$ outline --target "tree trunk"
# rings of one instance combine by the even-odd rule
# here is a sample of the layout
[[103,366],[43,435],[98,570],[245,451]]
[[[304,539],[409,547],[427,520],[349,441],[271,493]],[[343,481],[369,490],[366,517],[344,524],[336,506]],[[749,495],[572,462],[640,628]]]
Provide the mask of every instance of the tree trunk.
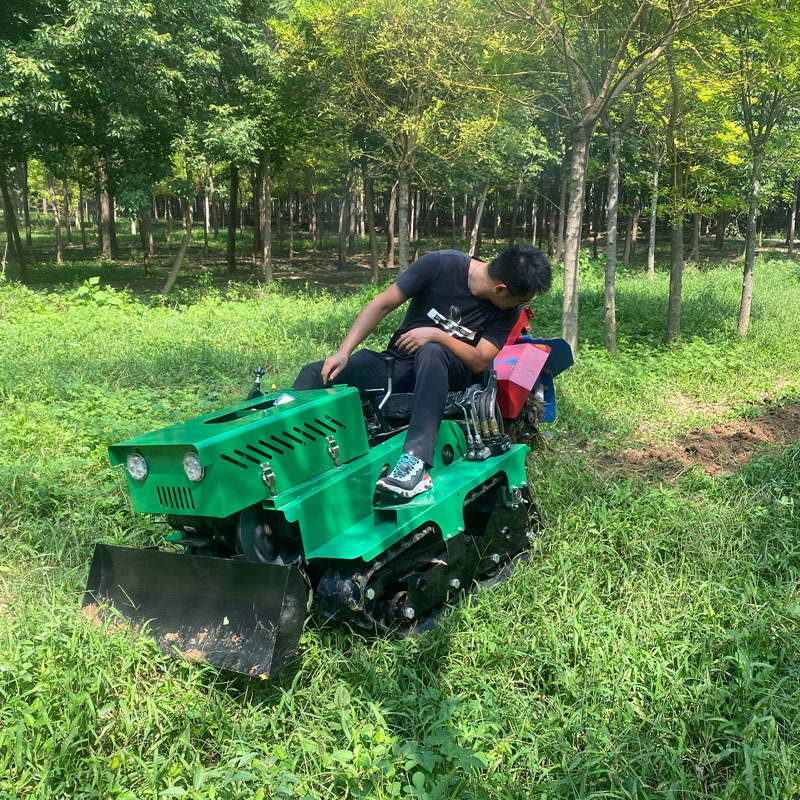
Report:
[[72,244],[72,230],[71,228],[69,194],[67,179],[64,177],[63,184],[64,216],[66,240],[68,244]]
[[637,195],[635,199],[632,212],[627,229],[625,244],[623,255],[623,264],[626,269],[629,266],[630,256],[635,246],[638,234],[638,230],[641,207],[641,198]]
[[140,244],[142,252],[144,269],[144,278],[151,278],[151,260],[152,238],[150,219],[150,210],[147,206],[139,210],[139,228]]
[[692,243],[691,260],[695,263],[699,261],[700,246],[701,216],[699,213],[693,213]]
[[358,184],[357,167],[355,163],[351,165],[350,176],[350,189],[348,201],[348,233],[347,256],[350,257],[354,255],[356,251],[356,245],[355,241],[357,232],[358,190]]
[[227,231],[227,273],[232,274],[237,272],[236,249],[236,228],[238,213],[239,174],[237,165],[231,164],[230,187],[228,210]]
[[290,182],[288,189],[288,209],[289,241],[289,261],[292,262],[294,257],[294,197],[292,184]]
[[84,207],[84,201],[81,182],[79,184],[79,200],[78,204],[79,212],[79,223],[81,234],[81,246],[84,253],[87,249],[87,243],[85,226]]
[[456,227],[455,196],[451,194],[451,248],[454,249],[456,248],[456,240],[457,236]]
[[209,199],[210,205],[211,225],[214,231],[214,240],[218,242],[219,236],[219,224],[220,211],[219,206],[216,200],[216,193],[213,172],[213,163],[209,168],[208,181]]
[[[14,240],[12,226],[10,220],[10,212],[4,198],[3,207],[5,219],[6,237],[6,247],[4,253],[4,261],[9,246],[16,252],[16,246]],[[10,201],[13,205],[13,196],[10,189],[9,192]],[[15,217],[16,219],[16,213],[14,210]]]
[[100,243],[104,258],[109,259],[112,257],[112,240],[111,236],[112,216],[110,196],[106,185],[107,181],[105,169],[105,158],[100,158],[98,164],[98,183],[100,190],[99,196],[100,202],[100,217],[99,221]]
[[27,158],[22,161],[22,194],[23,210],[25,229],[26,246],[32,247],[32,233],[29,202],[28,169],[28,162]]
[[473,256],[479,253],[479,234],[481,227],[482,217],[488,190],[488,184],[484,183],[480,193],[471,234],[470,241],[469,255]]
[[544,221],[547,237],[547,253],[550,258],[554,257],[556,246],[556,230],[557,224],[556,219],[557,209],[551,205],[550,210],[550,216]]
[[209,252],[209,236],[211,225],[212,203],[211,199],[210,178],[210,171],[206,177],[203,195],[203,226],[204,258],[208,260]]
[[523,196],[522,207],[522,212],[521,216],[522,220],[522,226],[521,237],[522,243],[526,243],[528,221],[527,208],[528,199],[527,194]]
[[317,250],[318,234],[318,226],[319,222],[318,217],[318,201],[316,191],[313,190],[309,201],[309,231],[311,242],[311,252],[315,254]]
[[262,152],[260,167],[259,206],[259,222],[261,253],[261,263],[265,281],[272,281],[273,274],[272,251],[272,194],[270,152],[269,148],[265,147]]
[[404,272],[409,266],[409,237],[410,233],[409,222],[410,203],[409,192],[409,179],[406,165],[402,165],[398,172],[398,268],[400,273]]
[[659,165],[654,166],[651,196],[650,221],[647,260],[647,273],[648,279],[653,280],[654,276],[655,247],[656,243],[657,216],[658,200],[658,187]]
[[166,237],[167,251],[171,253],[171,244],[173,224],[172,211],[172,199],[169,195],[165,195],[165,206],[166,228]]
[[[262,165],[260,159],[258,165],[250,170],[252,193],[252,198],[247,207],[249,211],[252,207],[253,221],[253,234],[251,246],[251,266],[254,271],[261,261],[262,221],[261,211],[262,205]],[[242,240],[243,220],[240,226],[239,240]],[[243,217],[245,205],[243,204],[241,210]]]
[[399,181],[395,181],[391,189],[388,205],[387,218],[387,249],[386,268],[394,268],[395,264],[395,254],[394,239],[397,196]]
[[798,191],[800,188],[800,180],[795,179],[794,185],[792,202],[790,211],[787,249],[788,255],[793,255],[794,249],[794,243],[796,224]]
[[349,188],[346,184],[340,198],[338,220],[338,269],[343,270],[346,265],[346,242],[345,219],[347,215],[348,200],[349,194]]
[[366,154],[362,154],[361,159],[361,169],[364,188],[364,199],[367,221],[370,251],[370,282],[373,284],[377,283],[378,277],[379,262],[377,236],[375,228],[375,213],[374,206],[373,185],[374,179],[369,175],[368,168],[368,162]]
[[533,198],[531,209],[531,244],[535,246],[537,241],[538,206],[538,195]]
[[615,305],[615,284],[617,253],[617,234],[619,195],[619,176],[621,140],[619,131],[612,129],[609,133],[609,169],[607,215],[607,234],[606,251],[605,284],[604,325],[604,344],[609,353],[615,355],[617,351]]
[[193,220],[193,204],[186,199],[182,197],[181,202],[183,214],[183,235],[179,249],[169,275],[161,293],[165,295],[171,291],[176,281],[186,253],[191,239]]
[[524,185],[525,164],[520,169],[518,176],[517,184],[515,194],[514,205],[511,218],[511,228],[509,238],[509,247],[513,246],[515,238],[517,224],[518,214],[522,192]]
[[438,215],[436,214],[435,203],[435,197],[433,193],[427,194],[427,206],[424,219],[423,228],[423,234],[428,238],[433,238],[434,219],[436,219],[438,226]]
[[27,283],[29,279],[27,269],[27,263],[19,233],[16,215],[14,209],[8,185],[6,168],[4,164],[0,162],[0,190],[4,202],[7,225],[11,234],[11,238],[15,248],[20,270],[20,279],[22,283]]
[[569,201],[566,224],[564,259],[564,291],[562,313],[562,336],[571,347],[573,354],[577,353],[578,322],[579,262],[585,190],[585,177],[588,160],[590,143],[595,129],[596,121],[587,122],[581,121],[575,128],[573,139],[570,179]]
[[604,192],[597,182],[594,182],[591,187],[592,209],[592,259],[597,260],[598,255],[600,224],[601,217],[604,204]]
[[742,290],[737,330],[738,336],[745,336],[748,332],[750,320],[755,253],[757,230],[757,219],[761,177],[764,159],[764,151],[757,148],[753,154],[753,160],[747,224]]
[[114,195],[109,195],[110,237],[112,256],[116,258],[118,253],[116,223],[117,219],[116,206],[116,199]]
[[565,228],[566,220],[567,188],[567,183],[565,179],[565,173],[567,169],[566,158],[566,153],[565,151],[559,175],[559,181],[560,185],[558,213],[558,231],[556,245],[555,256],[556,260],[560,260],[564,251]]
[[409,191],[409,246],[416,236],[416,220],[417,200],[418,192],[413,192]]
[[[434,214],[434,197],[430,195],[419,193],[418,203],[420,207],[420,216],[418,220],[413,260],[415,261],[419,258],[420,245],[422,236],[431,226],[432,219]],[[423,206],[425,208],[424,215],[422,213]]]
[[680,113],[680,85],[670,47],[667,56],[672,96],[671,110],[666,133],[667,153],[672,169],[672,213],[670,279],[665,339],[667,343],[674,341],[678,338],[680,329],[683,261],[683,227],[684,209],[683,186],[684,169],[679,157],[676,141],[675,127]]
[[47,182],[54,213],[54,227],[56,243],[56,264],[63,264],[63,245],[61,231],[60,210],[58,206],[53,183],[52,175],[48,172],[47,175]]
[[671,233],[671,252],[669,294],[666,332],[665,341],[670,342],[677,340],[680,330],[683,260],[683,214],[681,190],[683,177],[683,164],[675,164],[674,168],[675,182],[673,188],[676,195],[673,199],[674,206]]

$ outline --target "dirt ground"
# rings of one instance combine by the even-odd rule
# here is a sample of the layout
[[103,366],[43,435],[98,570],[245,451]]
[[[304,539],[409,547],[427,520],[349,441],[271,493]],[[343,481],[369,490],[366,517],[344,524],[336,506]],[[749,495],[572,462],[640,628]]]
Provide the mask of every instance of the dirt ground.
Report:
[[594,460],[603,468],[645,475],[656,475],[662,477],[678,477],[691,468],[699,468],[709,475],[720,475],[734,471],[764,449],[800,441],[800,403],[780,405],[767,401],[760,406],[754,406],[755,417],[725,421],[692,431],[667,444],[646,444],[640,448],[631,447],[597,456]]

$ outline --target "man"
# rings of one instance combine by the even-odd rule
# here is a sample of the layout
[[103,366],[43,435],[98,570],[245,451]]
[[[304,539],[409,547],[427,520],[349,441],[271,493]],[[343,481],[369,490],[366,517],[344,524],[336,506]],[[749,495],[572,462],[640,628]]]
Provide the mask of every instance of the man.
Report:
[[379,490],[409,499],[433,487],[427,470],[432,466],[435,443],[449,390],[463,390],[489,368],[518,318],[520,308],[551,287],[551,267],[545,255],[537,248],[524,244],[511,247],[488,264],[454,249],[426,253],[362,309],[337,352],[325,360],[304,366],[293,385],[295,389],[318,389],[336,382],[356,386],[360,390],[385,387],[384,354],[365,349],[350,355],[390,312],[411,299],[403,323],[390,339],[387,351],[395,360],[394,389],[399,392],[413,392],[404,451],[393,471],[376,482]]

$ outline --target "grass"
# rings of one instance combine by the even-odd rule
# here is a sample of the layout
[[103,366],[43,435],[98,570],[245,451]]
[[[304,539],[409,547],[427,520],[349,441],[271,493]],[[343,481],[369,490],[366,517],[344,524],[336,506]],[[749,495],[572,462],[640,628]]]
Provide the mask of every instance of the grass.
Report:
[[[288,384],[301,364],[331,351],[374,288],[343,295],[237,283],[195,270],[175,297],[146,296],[119,288],[132,268],[105,264],[110,281],[90,282],[92,262],[58,268],[41,260],[31,273],[51,290],[0,285],[0,798],[215,798],[795,798],[800,792],[800,444],[760,453],[738,473],[713,478],[694,470],[672,483],[600,472],[591,455],[647,436],[665,441],[708,420],[748,414],[765,393],[786,404],[800,397],[800,274],[796,262],[774,258],[757,264],[752,331],[744,340],[734,335],[741,266],[726,263],[685,274],[682,337],[672,346],[662,344],[668,275],[660,270],[652,284],[635,271],[619,276],[620,356],[611,360],[602,349],[602,274],[594,264],[582,275],[580,360],[560,381],[555,448],[532,455],[530,479],[549,526],[541,554],[430,633],[409,641],[373,640],[332,625],[308,624],[297,657],[274,684],[256,682],[166,658],[146,638],[95,628],[77,610],[95,541],[144,546],[160,542],[164,528],[132,514],[120,474],[107,466],[106,447],[114,441],[226,405],[247,393],[252,368],[262,363],[275,383]],[[559,288],[535,302],[537,331],[559,334]],[[386,320],[373,342],[384,343],[396,320]]]

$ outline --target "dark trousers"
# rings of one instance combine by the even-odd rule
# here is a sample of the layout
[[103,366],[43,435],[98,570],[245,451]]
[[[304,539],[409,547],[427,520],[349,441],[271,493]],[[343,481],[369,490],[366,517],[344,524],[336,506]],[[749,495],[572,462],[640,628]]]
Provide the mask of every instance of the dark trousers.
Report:
[[[448,391],[463,389],[481,377],[475,375],[446,347],[437,343],[426,343],[412,356],[392,349],[383,353],[362,349],[353,354],[345,367],[333,381],[338,384],[346,384],[358,388],[363,398],[366,389],[384,389],[386,385],[386,368],[383,356],[387,353],[395,358],[393,377],[393,391],[400,393],[413,393],[410,410],[411,415],[403,451],[422,459],[430,468],[432,464],[436,438],[444,410]],[[322,360],[304,365],[292,387],[299,390],[324,388],[321,376]]]

